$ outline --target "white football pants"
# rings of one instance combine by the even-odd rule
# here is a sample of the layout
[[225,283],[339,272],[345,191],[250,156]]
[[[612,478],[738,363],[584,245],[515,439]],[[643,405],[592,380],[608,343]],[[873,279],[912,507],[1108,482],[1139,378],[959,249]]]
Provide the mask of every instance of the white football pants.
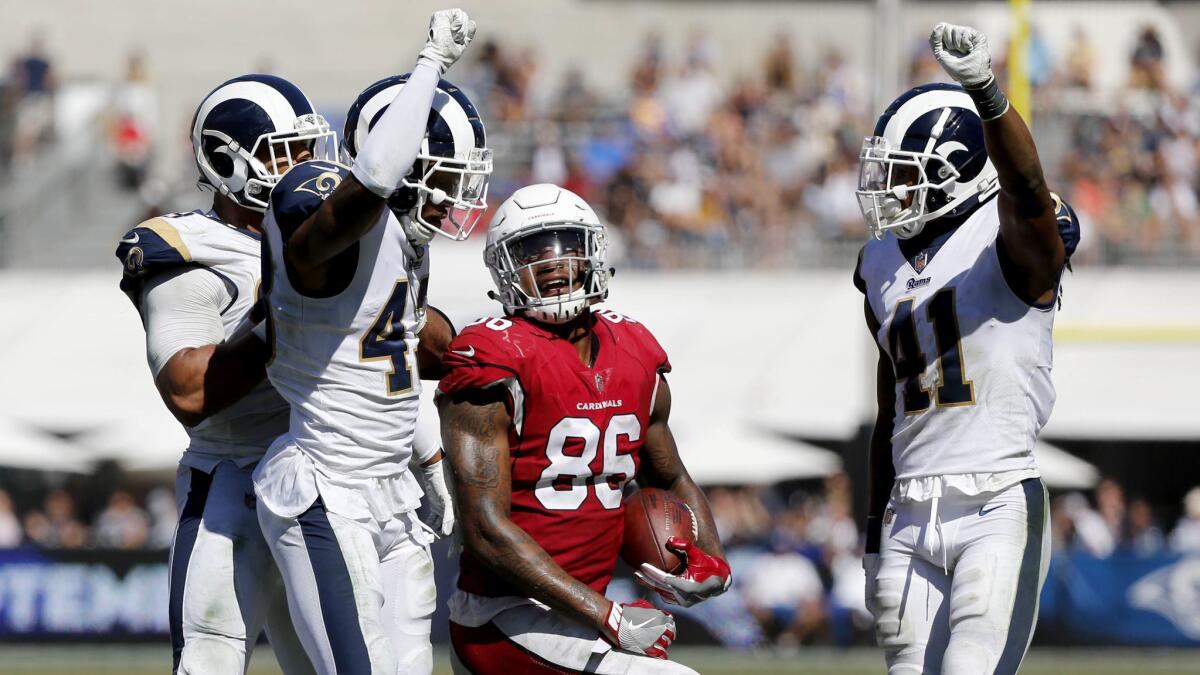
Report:
[[211,473],[181,465],[177,473],[176,492],[179,521],[172,547],[169,568],[169,623],[173,646],[174,672],[183,675],[242,675],[263,626],[285,675],[306,675],[314,672],[292,626],[280,576],[259,527],[251,477],[254,467],[239,468],[231,461],[219,463]]
[[431,619],[437,601],[433,564],[428,547],[415,540],[412,533],[420,530],[414,513],[380,522],[351,520],[327,510],[320,498],[306,511],[294,519],[275,514],[259,500],[258,509],[259,523],[282,574],[297,631],[317,671],[323,675],[364,675],[429,674],[432,670]]
[[874,584],[874,603],[869,603],[875,613],[877,638],[885,650],[889,675],[971,675],[1016,673],[1030,644],[1038,610],[1039,596],[1049,564],[1050,538],[1046,489],[1039,479],[1031,478],[1000,491],[969,496],[953,490],[938,500],[903,502],[893,498],[884,517],[879,571]]

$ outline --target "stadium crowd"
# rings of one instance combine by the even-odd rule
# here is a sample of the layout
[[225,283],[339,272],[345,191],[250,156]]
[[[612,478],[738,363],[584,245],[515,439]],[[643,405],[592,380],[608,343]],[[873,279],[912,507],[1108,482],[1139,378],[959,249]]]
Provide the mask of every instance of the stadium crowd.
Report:
[[[867,78],[833,48],[811,63],[801,61],[787,33],[775,36],[763,54],[762,67],[730,84],[717,77],[718,54],[702,34],[693,34],[681,59],[662,52],[659,39],[646,38],[622,97],[605,97],[593,90],[580,70],[570,70],[559,85],[543,82],[541,63],[532,51],[489,42],[464,82],[477,93],[494,132],[524,139],[528,154],[495,187],[503,195],[507,185],[536,181],[560,182],[599,204],[623,240],[626,264],[646,268],[750,266],[771,268],[821,262],[833,246],[853,250],[865,234],[855,197],[859,145],[875,122],[864,92]],[[1127,84],[1118,91],[1101,91],[1095,83],[1096,50],[1083,28],[1076,28],[1070,44],[1053,49],[1035,30],[1029,57],[1036,114],[1063,141],[1042,147],[1048,179],[1079,211],[1086,233],[1075,262],[1110,264],[1129,261],[1188,260],[1200,255],[1200,88],[1173,89],[1166,78],[1162,42],[1153,28],[1143,28],[1130,54]],[[913,44],[908,84],[945,80],[923,40]]]
[[[841,472],[820,481],[787,486],[716,486],[706,490],[737,582],[728,598],[687,611],[730,645],[755,646],[767,644],[785,648],[809,644],[850,644],[868,640],[871,622],[863,604],[862,537],[852,506],[851,480]],[[24,492],[30,505],[19,509],[7,492],[0,488],[0,548],[33,547],[62,550],[96,549],[157,550],[168,548],[176,520],[175,504],[170,487],[154,485],[141,491],[122,489],[108,491],[87,481],[38,493]],[[1200,555],[1200,485],[1183,498],[1183,513],[1174,524],[1167,522],[1145,498],[1129,496],[1117,481],[1103,478],[1089,495],[1081,492],[1055,493],[1051,500],[1051,522],[1055,555],[1077,550],[1101,559],[1119,551],[1144,556],[1166,553]]]
[[[854,254],[865,233],[855,196],[859,146],[876,119],[866,95],[868,76],[832,47],[813,61],[802,60],[786,32],[767,40],[760,67],[731,81],[716,72],[721,57],[706,35],[693,32],[680,56],[665,52],[661,40],[648,35],[619,94],[599,91],[580,68],[569,68],[560,82],[549,81],[542,55],[529,47],[487,40],[457,77],[479,104],[500,154],[491,194],[496,204],[516,187],[535,180],[561,183],[598,205],[614,230],[624,265],[643,268],[740,267],[778,268],[839,263]],[[1097,51],[1084,29],[1077,27],[1069,44],[1050,45],[1034,30],[1029,58],[1036,122],[1047,129],[1041,149],[1050,182],[1076,207],[1086,228],[1076,263],[1185,262],[1200,257],[1200,85],[1173,89],[1165,74],[1166,52],[1154,28],[1143,28],[1130,52],[1127,82],[1119,91],[1102,91],[1096,84]],[[63,84],[45,35],[33,34],[27,46],[12,56],[8,75],[0,83],[0,179],[54,141],[53,99]],[[123,74],[113,80],[111,104],[100,120],[121,188],[158,199],[170,167],[155,166],[158,115],[149,68],[138,53],[130,54]],[[908,85],[945,79],[922,39],[913,42],[907,75]],[[190,189],[190,181],[178,181],[178,189]],[[995,72],[1006,73],[1002,56]]]

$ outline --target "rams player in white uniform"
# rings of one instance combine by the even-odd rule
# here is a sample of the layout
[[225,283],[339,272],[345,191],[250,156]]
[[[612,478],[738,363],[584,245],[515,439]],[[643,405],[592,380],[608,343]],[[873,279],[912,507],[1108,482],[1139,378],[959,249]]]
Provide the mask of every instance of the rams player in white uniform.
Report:
[[243,674],[264,622],[278,660],[288,675],[313,672],[293,629],[278,572],[258,526],[251,479],[253,469],[271,442],[287,429],[287,405],[264,378],[268,347],[251,330],[261,317],[253,317],[261,271],[261,223],[268,193],[293,163],[335,153],[334,135],[299,88],[282,78],[248,74],[225,82],[202,100],[193,120],[192,140],[202,188],[215,192],[211,210],[166,215],[143,222],[123,236],[116,253],[125,266],[121,285],[140,312],[146,332],[148,362],[165,404],[187,429],[191,441],[180,462],[176,486],[180,518],[171,553],[169,622],[174,654],[174,672],[207,675]]
[[877,635],[891,674],[943,673],[947,674],[1016,673],[1031,639],[1049,556],[1048,509],[1032,448],[1054,405],[1051,335],[1061,274],[1079,236],[1073,212],[1047,189],[1030,131],[999,89],[992,74],[986,36],[971,28],[938,24],[930,39],[935,58],[959,85],[924,85],[893,101],[862,148],[859,201],[875,240],[864,246],[854,280],[866,297],[866,319],[879,346],[878,417],[871,443],[866,568],[868,606],[876,618]]
[[[273,445],[254,475],[260,524],[284,579],[296,628],[317,671],[330,674],[427,673],[433,668],[429,634],[436,593],[428,544],[435,534],[422,527],[414,512],[423,493],[409,468],[424,366],[435,366],[451,334],[448,320],[425,307],[431,237],[464,238],[485,209],[484,190],[492,167],[481,121],[464,94],[439,77],[461,56],[474,34],[474,24],[462,10],[441,10],[432,16],[428,41],[410,75],[383,80],[364,91],[349,112],[345,145],[352,167],[320,161],[298,165],[275,187],[264,223],[269,338],[274,350],[267,376],[292,407],[288,432]],[[449,498],[436,461],[424,490]]]

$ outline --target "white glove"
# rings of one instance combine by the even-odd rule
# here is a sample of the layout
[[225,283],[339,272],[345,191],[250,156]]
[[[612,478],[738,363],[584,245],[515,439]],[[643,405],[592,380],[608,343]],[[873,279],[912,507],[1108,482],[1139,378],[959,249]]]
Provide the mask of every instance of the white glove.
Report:
[[450,536],[454,532],[455,516],[454,504],[449,484],[452,480],[447,474],[449,465],[443,458],[428,466],[421,467],[415,472],[424,492],[429,505],[419,520],[430,529],[437,540]]
[[431,242],[436,235],[433,229],[419,222],[406,214],[398,216],[401,227],[406,237],[415,249],[416,248],[427,245]]
[[862,563],[865,574],[865,605],[871,615],[877,619],[879,616],[879,609],[877,599],[877,579],[880,566],[880,554],[876,553],[869,553],[864,556]]
[[971,27],[953,25],[943,22],[934,27],[929,39],[934,56],[949,76],[966,88],[981,88],[993,78],[987,35]]
[[456,8],[436,11],[431,16],[428,41],[420,53],[420,58],[431,60],[437,67],[442,75],[459,59],[474,37],[476,30],[476,25],[463,10]]
[[620,649],[660,659],[667,659],[669,647],[676,635],[676,627],[672,614],[656,609],[645,600],[640,600],[634,603],[626,604],[612,603],[601,636],[613,645]]

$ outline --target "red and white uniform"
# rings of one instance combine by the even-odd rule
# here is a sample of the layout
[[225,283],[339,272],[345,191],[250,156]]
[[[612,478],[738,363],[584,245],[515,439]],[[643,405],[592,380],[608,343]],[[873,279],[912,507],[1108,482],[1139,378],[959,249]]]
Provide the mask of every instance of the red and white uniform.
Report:
[[[451,394],[504,386],[513,423],[508,432],[512,487],[510,520],[528,533],[565,571],[602,594],[612,577],[623,533],[623,488],[636,474],[660,375],[671,369],[665,352],[645,326],[612,311],[595,312],[594,330],[598,347],[591,368],[581,362],[574,345],[522,317],[484,319],[465,328],[452,342],[444,358],[445,374],[439,385],[439,394]],[[682,665],[613,650],[592,631],[523,595],[468,552],[463,552],[457,592],[449,602],[457,670],[470,671],[469,662],[485,657],[479,650],[498,633],[544,667],[604,673],[647,672],[692,672]],[[512,644],[486,648],[512,650]]]

